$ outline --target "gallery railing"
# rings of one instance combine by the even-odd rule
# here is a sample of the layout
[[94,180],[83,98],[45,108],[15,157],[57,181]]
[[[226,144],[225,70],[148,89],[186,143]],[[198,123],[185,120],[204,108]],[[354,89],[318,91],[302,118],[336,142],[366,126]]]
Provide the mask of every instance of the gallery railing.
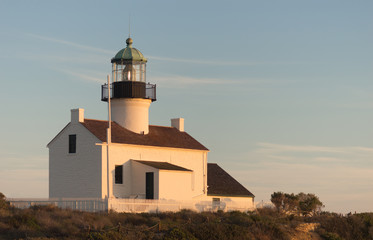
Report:
[[[156,85],[154,84],[147,83],[141,82],[125,81],[121,81],[119,82],[115,82],[110,84],[110,93],[111,99],[116,98],[136,98],[151,99],[152,101],[156,101]],[[107,101],[108,99],[108,84],[103,84],[101,90],[101,100],[103,101]]]

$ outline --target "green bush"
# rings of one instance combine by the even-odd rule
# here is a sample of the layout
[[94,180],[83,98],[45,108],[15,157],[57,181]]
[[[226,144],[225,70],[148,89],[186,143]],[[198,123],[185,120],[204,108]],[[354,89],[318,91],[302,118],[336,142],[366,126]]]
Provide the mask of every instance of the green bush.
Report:
[[340,237],[337,233],[326,232],[322,234],[321,233],[321,237],[325,240],[342,240],[344,239]]
[[173,228],[164,236],[164,240],[196,240],[196,239],[192,234],[185,230],[182,230],[178,228]]

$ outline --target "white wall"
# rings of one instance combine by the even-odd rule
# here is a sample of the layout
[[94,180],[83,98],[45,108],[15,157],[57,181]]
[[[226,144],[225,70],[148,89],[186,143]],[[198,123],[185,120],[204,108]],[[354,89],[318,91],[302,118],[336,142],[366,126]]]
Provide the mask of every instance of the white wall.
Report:
[[[139,163],[134,161],[130,161],[132,164],[132,195],[138,197],[136,198],[144,199],[146,196],[146,172],[153,172],[154,174],[154,199],[158,199],[159,197],[159,170],[155,168]],[[119,190],[117,194],[120,194]]]
[[160,170],[159,175],[159,199],[167,199],[182,200],[186,200],[190,199],[193,195],[192,186],[192,179],[193,175],[192,172],[180,171],[174,171]]
[[212,202],[213,198],[219,198],[221,202],[224,202],[225,206],[226,204],[228,208],[232,207],[245,209],[244,208],[250,209],[251,208],[255,208],[254,199],[253,197],[240,197],[214,196],[209,195],[203,199],[207,199]]
[[[96,146],[95,144],[100,141],[83,126],[79,122],[71,123],[48,145],[49,149],[49,198],[56,198],[62,197],[69,198],[87,198],[91,197],[100,198],[102,197],[102,192],[101,188],[102,184],[101,179],[101,146]],[[77,144],[76,153],[68,153],[69,147],[69,134],[77,134]]]
[[[188,194],[190,199],[194,197],[204,195],[207,185],[206,171],[207,151],[170,148],[118,144],[113,143],[110,147],[110,169],[112,169],[110,179],[113,184],[114,180],[114,171],[115,165],[123,165],[123,183],[121,186],[115,185],[111,191],[113,191],[113,195],[117,197],[128,198],[141,192],[140,186],[131,183],[137,181],[133,178],[132,167],[129,160],[135,160],[167,162],[189,169],[193,171],[188,181],[194,184],[193,189]],[[106,146],[102,146],[102,162],[103,166],[102,171],[102,186],[103,192],[106,192],[106,175]],[[166,197],[177,199],[180,194],[184,194],[182,189],[179,189]]]

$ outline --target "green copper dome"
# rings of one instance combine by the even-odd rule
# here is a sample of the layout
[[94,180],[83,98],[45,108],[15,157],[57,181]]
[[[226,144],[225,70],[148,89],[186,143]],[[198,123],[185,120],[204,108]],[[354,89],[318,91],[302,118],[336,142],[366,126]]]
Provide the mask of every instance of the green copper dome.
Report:
[[133,40],[130,38],[126,39],[127,47],[121,50],[116,54],[114,58],[111,59],[111,63],[120,63],[125,62],[123,63],[130,62],[147,62],[147,60],[140,51],[135,48],[132,47]]

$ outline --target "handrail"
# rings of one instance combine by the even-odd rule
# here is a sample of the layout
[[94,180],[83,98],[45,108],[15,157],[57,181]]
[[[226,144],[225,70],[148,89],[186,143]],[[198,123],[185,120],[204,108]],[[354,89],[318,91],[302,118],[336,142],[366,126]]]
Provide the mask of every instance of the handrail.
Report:
[[[143,98],[146,99],[151,99],[152,101],[156,101],[156,84],[145,83],[145,92]],[[107,101],[108,99],[108,86],[106,83],[101,86],[101,100],[103,101]],[[116,98],[114,90],[114,85],[118,82],[115,82],[110,84],[110,93],[111,99]],[[124,96],[120,96],[119,98],[123,97]],[[134,96],[135,98],[139,96]],[[143,89],[142,92],[144,89],[143,87]]]

